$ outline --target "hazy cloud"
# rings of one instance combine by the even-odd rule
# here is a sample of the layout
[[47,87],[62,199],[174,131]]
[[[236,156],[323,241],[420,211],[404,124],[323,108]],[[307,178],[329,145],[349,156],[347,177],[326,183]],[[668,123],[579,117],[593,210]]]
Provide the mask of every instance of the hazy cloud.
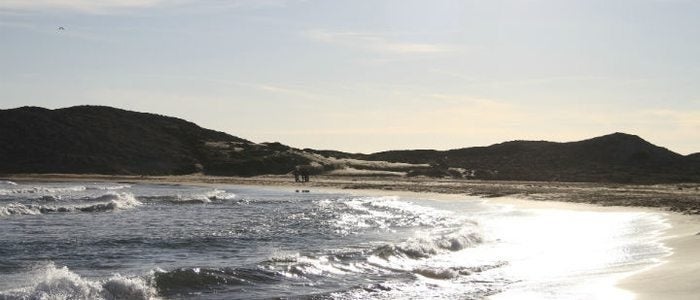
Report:
[[95,13],[99,14],[110,13],[126,10],[148,8],[162,6],[176,6],[185,7],[195,5],[198,7],[211,7],[219,9],[226,8],[252,8],[275,7],[283,7],[291,3],[302,2],[305,0],[231,0],[227,1],[185,0],[77,0],[4,0],[0,2],[0,10],[29,11],[61,10],[66,11],[75,11],[85,13]]
[[384,53],[399,54],[418,54],[451,52],[455,49],[450,46],[442,44],[426,43],[417,43],[397,41],[391,40],[384,36],[376,34],[361,33],[355,32],[334,32],[316,29],[304,31],[303,35],[308,38],[313,40],[336,45],[368,51]]
[[114,9],[125,9],[151,7],[166,1],[161,0],[103,0],[99,1],[87,0],[33,0],[29,1],[25,0],[5,0],[0,2],[0,9],[19,10],[24,10],[28,11],[37,10],[55,9],[62,10],[69,10],[93,13],[103,12]]

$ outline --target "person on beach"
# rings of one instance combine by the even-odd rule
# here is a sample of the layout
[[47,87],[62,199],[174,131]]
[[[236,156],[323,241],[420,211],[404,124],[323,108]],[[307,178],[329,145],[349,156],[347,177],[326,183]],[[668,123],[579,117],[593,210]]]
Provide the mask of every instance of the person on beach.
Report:
[[300,182],[300,174],[298,170],[296,169],[292,172],[295,180],[295,182]]
[[309,180],[309,176],[307,171],[302,169],[301,174],[302,183],[303,182],[308,182]]

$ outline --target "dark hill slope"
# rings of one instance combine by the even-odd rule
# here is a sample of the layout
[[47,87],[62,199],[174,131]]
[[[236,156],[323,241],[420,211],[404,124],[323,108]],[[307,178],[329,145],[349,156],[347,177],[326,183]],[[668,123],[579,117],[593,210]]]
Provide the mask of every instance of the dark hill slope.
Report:
[[652,144],[636,136],[622,133],[613,134],[576,142],[562,143],[539,141],[512,141],[485,147],[478,147],[441,151],[416,150],[412,151],[392,151],[373,154],[363,157],[370,160],[409,161],[416,163],[428,163],[438,166],[474,170],[471,175],[486,179],[517,180],[599,181],[626,182],[657,182],[696,181],[700,180],[700,163],[691,159]]
[[689,155],[686,157],[690,160],[696,161],[700,162],[700,153],[694,153]]
[[277,151],[222,132],[205,129],[185,120],[153,114],[135,112],[100,106],[78,106],[55,110],[33,107],[25,107],[0,111],[0,173],[88,173],[111,174],[183,174],[201,171],[234,175],[253,175],[257,173],[279,173],[282,168],[286,173],[300,159],[295,157],[276,157]]

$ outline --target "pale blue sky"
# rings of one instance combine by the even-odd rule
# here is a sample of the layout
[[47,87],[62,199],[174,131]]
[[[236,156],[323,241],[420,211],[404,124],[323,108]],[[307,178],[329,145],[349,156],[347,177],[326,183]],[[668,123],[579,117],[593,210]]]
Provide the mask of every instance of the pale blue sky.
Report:
[[413,148],[445,149],[489,144],[514,139],[571,141],[619,131],[635,134],[682,154],[700,151],[700,1],[681,0],[589,1],[421,1],[183,0],[35,0],[0,0],[0,109],[29,105],[57,108],[81,104],[105,105],[175,116],[258,142],[277,141],[294,146],[364,152]]

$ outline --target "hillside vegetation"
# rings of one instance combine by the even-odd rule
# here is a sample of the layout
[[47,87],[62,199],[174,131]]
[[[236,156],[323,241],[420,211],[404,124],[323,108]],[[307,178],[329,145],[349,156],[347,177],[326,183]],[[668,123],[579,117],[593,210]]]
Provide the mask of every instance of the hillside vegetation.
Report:
[[471,179],[653,183],[660,182],[700,182],[700,153],[684,156],[654,145],[635,135],[617,133],[576,142],[560,143],[541,141],[514,141],[483,147],[474,147],[443,151],[431,150],[411,150],[389,151],[370,154],[357,154],[331,150],[296,149],[279,143],[255,143],[226,133],[202,128],[195,124],[181,119],[153,114],[128,111],[104,106],[78,106],[53,110],[35,107],[25,107],[0,111],[0,174],[30,173],[119,174],[146,175],[173,175],[197,173],[231,176],[250,176],[268,174],[286,174],[297,168],[315,174],[321,173],[339,176],[421,176]]

